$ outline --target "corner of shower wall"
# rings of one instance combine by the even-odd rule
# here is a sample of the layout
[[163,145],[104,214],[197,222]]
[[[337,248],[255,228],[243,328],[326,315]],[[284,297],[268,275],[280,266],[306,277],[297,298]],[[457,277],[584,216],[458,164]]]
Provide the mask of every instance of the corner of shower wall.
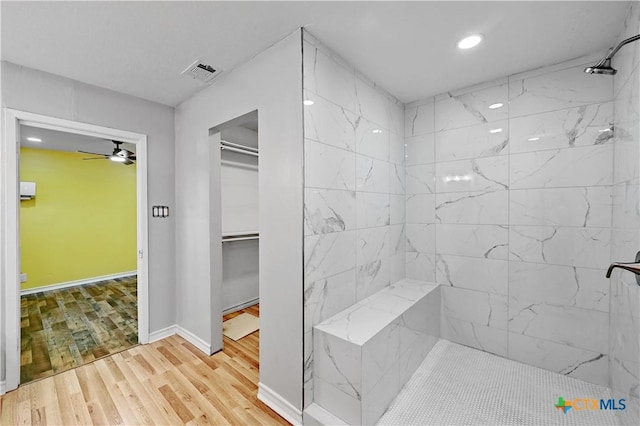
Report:
[[405,277],[405,232],[404,107],[397,99],[362,75],[308,32],[303,30],[303,85],[305,102],[304,113],[304,180],[304,408],[313,401],[313,326],[393,283]]
[[601,385],[607,385],[608,363],[609,292],[604,273],[610,260],[613,142],[610,127],[613,120],[613,86],[610,78],[582,73],[584,66],[600,58],[597,54],[507,77],[409,104],[405,108],[407,276],[430,280],[431,276],[442,287],[441,336],[451,341]]
[[[636,42],[621,49],[613,59],[613,65],[619,72],[613,77],[614,87],[614,110],[615,114],[614,131],[614,165],[612,228],[611,259],[615,261],[633,261],[633,254],[640,249],[640,43]],[[610,371],[609,384],[615,399],[626,398],[627,409],[617,412],[621,424],[635,425],[640,423],[640,287],[636,283],[633,274],[626,272],[615,272],[610,281],[610,320],[609,337]],[[636,2],[632,2],[625,21],[624,30],[615,42],[619,42],[640,32],[640,5]]]

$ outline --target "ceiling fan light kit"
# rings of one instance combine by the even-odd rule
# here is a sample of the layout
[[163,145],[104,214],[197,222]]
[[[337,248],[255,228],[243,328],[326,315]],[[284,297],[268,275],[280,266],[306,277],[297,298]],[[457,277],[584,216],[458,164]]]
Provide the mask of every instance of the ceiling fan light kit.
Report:
[[112,140],[112,142],[116,145],[114,149],[112,154],[104,154],[78,150],[77,152],[98,156],[99,157],[87,158],[83,158],[83,160],[92,160],[109,159],[109,160],[127,165],[134,164],[136,159],[135,153],[125,149],[119,147],[123,142]]

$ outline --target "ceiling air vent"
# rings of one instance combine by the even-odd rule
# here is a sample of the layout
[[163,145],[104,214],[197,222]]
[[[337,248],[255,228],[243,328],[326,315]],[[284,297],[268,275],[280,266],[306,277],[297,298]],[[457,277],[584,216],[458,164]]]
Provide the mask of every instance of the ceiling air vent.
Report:
[[208,83],[212,81],[221,71],[215,69],[209,65],[203,63],[199,60],[196,60],[195,62],[185,69],[181,74],[189,76],[203,83]]

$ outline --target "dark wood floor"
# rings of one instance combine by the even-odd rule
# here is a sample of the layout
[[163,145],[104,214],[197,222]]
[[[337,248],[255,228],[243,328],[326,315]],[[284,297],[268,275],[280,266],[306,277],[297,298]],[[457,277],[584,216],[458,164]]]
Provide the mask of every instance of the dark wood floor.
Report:
[[[219,425],[288,425],[286,421],[257,399],[259,360],[259,330],[235,342],[225,337],[223,351],[208,357],[180,337],[174,336],[146,345],[140,345],[74,369],[20,387],[0,398],[0,425],[30,424],[71,425],[113,424],[144,425],[214,424]],[[224,317],[230,318],[243,312],[259,315],[259,307],[255,306]]]
[[137,278],[133,276],[87,285],[21,296],[21,384],[43,378],[84,364],[108,355],[119,352],[137,344],[138,340],[137,313]]

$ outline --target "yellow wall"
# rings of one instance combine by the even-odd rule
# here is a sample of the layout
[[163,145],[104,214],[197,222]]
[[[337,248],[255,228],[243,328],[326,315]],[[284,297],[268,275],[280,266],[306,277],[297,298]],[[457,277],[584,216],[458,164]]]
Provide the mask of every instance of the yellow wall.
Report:
[[27,282],[22,283],[22,289],[27,289],[136,270],[136,166],[119,164],[108,160],[82,161],[86,154],[27,148],[21,148],[20,180],[36,182],[36,196],[34,200],[20,201],[21,272],[27,274]]

